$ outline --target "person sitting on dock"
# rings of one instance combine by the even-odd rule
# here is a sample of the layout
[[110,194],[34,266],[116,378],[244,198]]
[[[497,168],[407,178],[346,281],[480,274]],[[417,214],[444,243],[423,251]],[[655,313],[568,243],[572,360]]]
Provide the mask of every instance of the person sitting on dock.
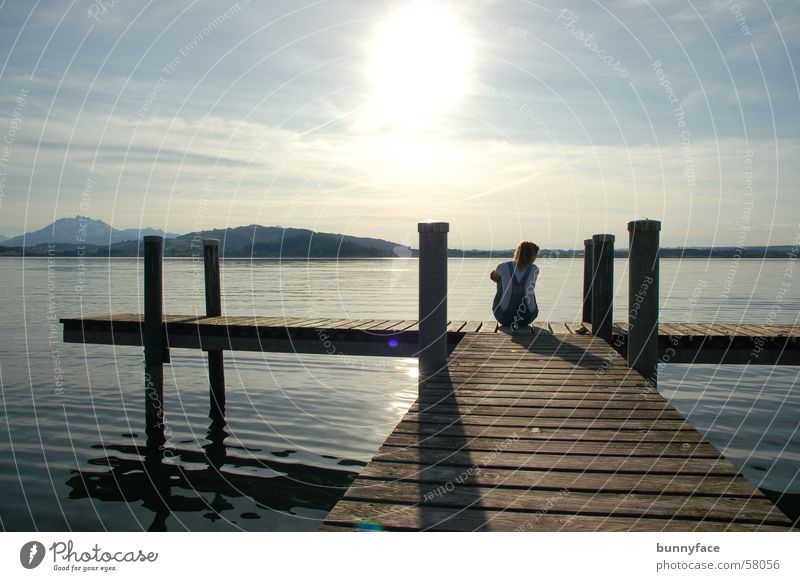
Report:
[[534,264],[540,248],[534,243],[529,241],[522,241],[516,249],[513,260],[499,264],[495,270],[490,273],[490,277],[497,285],[497,290],[493,302],[493,312],[496,319],[502,326],[509,327],[514,331],[523,326],[529,326],[536,318],[539,312],[535,294],[535,287],[539,272],[538,266]]

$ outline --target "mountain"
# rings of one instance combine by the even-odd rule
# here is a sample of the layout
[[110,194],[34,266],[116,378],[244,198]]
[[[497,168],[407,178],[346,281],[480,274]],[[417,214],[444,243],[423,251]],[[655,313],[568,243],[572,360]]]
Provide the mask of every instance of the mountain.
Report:
[[[250,225],[232,228],[195,232],[165,240],[165,257],[203,257],[202,241],[205,237],[220,239],[221,256],[228,258],[359,258],[412,257],[412,251],[409,247],[385,240],[330,233],[319,233],[307,229],[287,228],[271,226]],[[0,245],[0,256],[75,256],[94,257],[111,256],[118,257],[143,255],[143,241],[134,239],[110,244],[81,244],[80,252],[76,242],[56,243],[53,248],[41,243],[24,247],[19,246],[13,247],[9,244]]]
[[168,238],[176,237],[176,234],[168,233],[164,234],[162,230],[147,228],[116,229],[104,222],[79,215],[73,218],[62,218],[43,228],[26,234],[0,240],[0,245],[9,247],[32,246],[45,244],[102,245],[106,246],[120,242],[139,239],[147,235],[163,235]]
[[[220,240],[220,252],[223,257],[232,258],[349,258],[411,257],[411,249],[390,241],[373,238],[357,237],[340,234],[315,232],[311,230],[276,226],[249,225],[240,227],[194,232],[165,241],[165,256],[186,257],[202,255],[202,238],[215,238]],[[112,245],[109,249],[112,256],[134,256],[141,253],[141,246],[136,240]]]

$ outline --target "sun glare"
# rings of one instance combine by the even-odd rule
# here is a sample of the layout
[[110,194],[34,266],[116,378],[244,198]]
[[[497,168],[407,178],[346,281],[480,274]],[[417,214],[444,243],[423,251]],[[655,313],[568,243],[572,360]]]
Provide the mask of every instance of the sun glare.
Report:
[[370,69],[370,80],[372,84],[373,113],[382,124],[424,124],[459,100],[469,89],[472,48],[468,34],[455,17],[433,1],[416,1],[396,12],[380,27],[372,45]]

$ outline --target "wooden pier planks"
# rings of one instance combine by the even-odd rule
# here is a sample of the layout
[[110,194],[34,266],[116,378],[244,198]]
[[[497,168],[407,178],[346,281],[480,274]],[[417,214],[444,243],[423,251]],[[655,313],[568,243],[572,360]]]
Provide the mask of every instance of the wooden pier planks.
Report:
[[[415,329],[417,325],[417,320],[381,319],[347,319],[316,317],[258,316],[226,316],[210,317],[178,314],[164,316],[165,324],[194,323],[207,326],[281,328],[308,328],[334,330],[351,330],[394,331],[398,332]],[[695,323],[691,324],[661,323],[658,328],[660,336],[701,337],[736,337],[769,338],[800,336],[800,326],[786,325],[771,325],[723,323]],[[96,329],[107,328],[109,324],[129,325],[140,324],[143,320],[143,314],[117,314],[86,316],[79,318],[65,317],[60,322],[71,324],[80,323]],[[501,332],[496,321],[461,321],[449,321],[448,333],[471,333],[478,332],[484,334]],[[574,335],[582,327],[580,322],[549,322],[535,321],[532,330],[542,330],[554,335]],[[628,323],[615,322],[613,328],[616,334],[625,334]]]
[[[791,522],[689,425],[641,376],[627,369],[624,360],[603,342],[588,336],[571,335],[482,333],[468,333],[450,355],[448,373],[421,386],[420,397],[328,516],[320,529],[332,531],[374,530],[621,531],[722,531],[787,530]],[[627,379],[623,385],[605,375],[613,369]]]
[[[190,348],[308,353],[323,353],[320,338],[324,331],[325,340],[335,340],[338,351],[348,355],[415,356],[419,328],[418,321],[385,318],[356,320],[335,318],[271,316],[227,316],[165,315],[164,320],[168,343],[172,348]],[[800,364],[800,326],[708,323],[660,323],[659,351],[666,363],[693,363]],[[142,314],[115,314],[62,319],[65,342],[128,345],[142,345]],[[482,337],[504,332],[494,320],[474,321],[455,320],[448,322],[448,340],[452,346],[468,333],[476,333]],[[541,332],[560,337],[585,337],[580,323],[536,321],[532,327],[517,331],[525,335]],[[623,353],[627,323],[614,323],[612,329],[615,336],[614,344]],[[608,377],[615,376],[615,371],[609,370]]]

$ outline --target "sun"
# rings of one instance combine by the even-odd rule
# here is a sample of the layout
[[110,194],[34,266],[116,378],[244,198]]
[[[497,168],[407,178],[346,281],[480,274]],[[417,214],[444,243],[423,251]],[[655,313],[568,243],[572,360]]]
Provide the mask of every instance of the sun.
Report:
[[372,90],[371,109],[379,122],[390,125],[425,124],[461,99],[469,91],[472,60],[472,44],[467,31],[456,17],[436,2],[419,0],[411,3],[395,13],[380,26],[372,44],[369,77]]

